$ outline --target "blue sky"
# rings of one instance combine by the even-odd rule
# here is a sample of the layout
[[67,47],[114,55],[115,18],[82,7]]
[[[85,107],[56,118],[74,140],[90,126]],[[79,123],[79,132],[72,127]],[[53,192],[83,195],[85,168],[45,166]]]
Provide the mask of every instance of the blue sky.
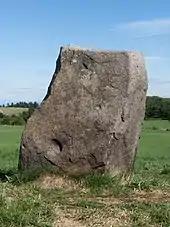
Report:
[[170,0],[144,0],[140,1],[132,0],[69,0],[6,0],[0,2],[0,103],[7,101],[14,102],[22,100],[27,101],[41,101],[45,94],[53,73],[60,46],[65,45],[76,45],[84,47],[115,50],[127,50],[142,51],[145,57],[149,81],[149,87],[148,94],[170,97]]

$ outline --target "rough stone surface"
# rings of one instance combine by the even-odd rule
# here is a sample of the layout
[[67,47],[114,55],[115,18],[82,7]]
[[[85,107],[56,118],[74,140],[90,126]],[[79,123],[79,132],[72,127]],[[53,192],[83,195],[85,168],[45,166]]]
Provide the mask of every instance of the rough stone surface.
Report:
[[51,82],[46,96],[38,109],[37,109],[29,120],[23,133],[20,151],[19,168],[24,169],[28,169],[41,166],[44,167],[52,166],[59,170],[69,173],[84,173],[94,171],[108,172],[112,174],[119,172],[128,172],[132,170],[137,150],[141,123],[144,117],[147,86],[147,78],[143,56],[139,53],[120,51],[100,51],[83,49],[75,47],[62,47],[57,62],[56,69]]

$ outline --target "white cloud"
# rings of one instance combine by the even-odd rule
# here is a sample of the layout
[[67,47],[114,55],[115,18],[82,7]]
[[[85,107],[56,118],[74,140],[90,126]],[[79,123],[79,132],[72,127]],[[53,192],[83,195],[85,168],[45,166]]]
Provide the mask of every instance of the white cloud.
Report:
[[134,21],[121,24],[119,24],[112,29],[110,29],[110,31],[114,31],[119,32],[117,31],[129,32],[130,34],[131,35],[136,38],[144,38],[156,36],[165,35],[169,35],[170,33],[170,18],[166,18],[168,19],[158,19],[148,20]]
[[169,61],[170,59],[169,57],[155,56],[145,56],[145,60],[148,61],[166,61],[164,60]]
[[148,27],[150,28],[157,27],[155,28],[160,27],[158,28],[162,27],[160,28],[165,27],[169,27],[170,25],[170,18],[166,19],[162,19],[148,20],[135,21],[123,24],[118,27],[120,27],[132,29],[140,27],[144,28],[148,28]]

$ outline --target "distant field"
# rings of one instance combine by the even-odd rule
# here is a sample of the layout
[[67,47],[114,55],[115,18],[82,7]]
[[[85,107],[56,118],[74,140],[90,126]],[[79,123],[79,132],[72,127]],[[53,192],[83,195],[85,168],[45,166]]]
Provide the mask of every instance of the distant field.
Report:
[[148,120],[146,121],[145,121],[143,126],[144,130],[149,130],[156,129],[160,131],[167,129],[170,129],[170,121],[166,120]]
[[11,115],[15,114],[16,115],[22,113],[23,111],[27,111],[29,109],[27,108],[23,108],[9,107],[0,107],[0,112],[2,112],[2,113],[7,115]]
[[16,227],[21,226],[26,227],[30,226],[41,227],[64,227],[68,226],[79,227],[87,227],[98,226],[105,227],[116,226],[138,227],[136,226],[155,227],[170,227],[170,132],[163,129],[170,128],[170,123],[167,121],[152,121],[145,121],[143,127],[135,167],[134,175],[131,181],[127,181],[123,179],[112,178],[106,175],[103,176],[95,174],[77,178],[69,178],[65,176],[50,174],[46,174],[35,179],[20,175],[8,178],[8,171],[17,171],[19,145],[23,127],[0,126],[0,174],[7,173],[6,182],[0,182],[0,226],[5,227]]

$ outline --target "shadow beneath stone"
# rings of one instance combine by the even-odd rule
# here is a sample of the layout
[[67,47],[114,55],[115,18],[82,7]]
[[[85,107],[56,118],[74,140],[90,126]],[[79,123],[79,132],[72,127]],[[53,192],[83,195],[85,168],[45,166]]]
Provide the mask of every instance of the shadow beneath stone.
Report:
[[0,170],[0,182],[3,182],[10,181],[13,175],[14,176],[16,173],[14,171],[10,171]]

